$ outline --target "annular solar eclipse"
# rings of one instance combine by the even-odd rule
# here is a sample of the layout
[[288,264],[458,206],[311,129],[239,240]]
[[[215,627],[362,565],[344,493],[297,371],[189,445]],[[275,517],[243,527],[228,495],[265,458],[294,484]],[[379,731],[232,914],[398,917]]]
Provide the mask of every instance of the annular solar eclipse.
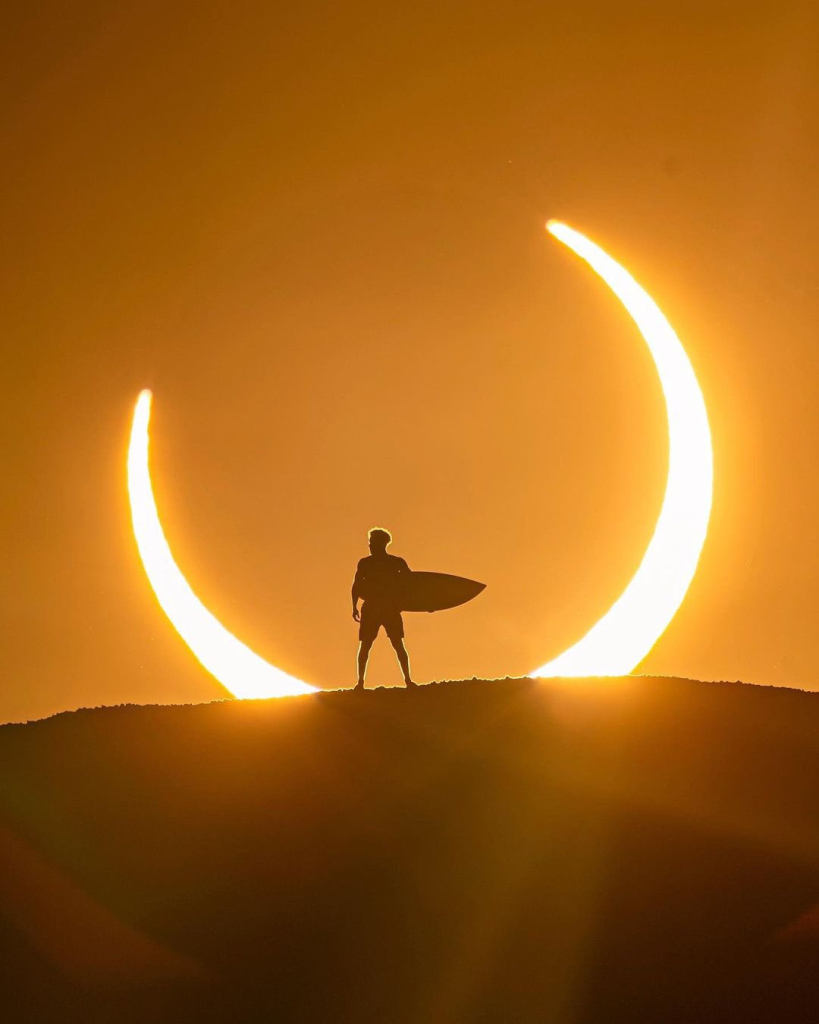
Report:
[[[630,673],[644,659],[675,615],[694,576],[707,531],[713,491],[713,460],[711,438],[704,399],[689,359],[677,335],[655,302],[622,266],[581,233],[555,220],[546,225],[550,233],[585,261],[615,294],[637,325],[654,360],[666,403],[669,441],[668,477],[662,507],[651,539],[631,582],[603,616],[577,643],[530,673],[534,677],[616,676]],[[134,534],[142,563],[161,608],[202,665],[235,696],[242,698],[279,697],[313,693],[315,688],[268,663],[229,632],[200,601],[178,567],[164,534],[153,493],[149,461],[149,426],[152,396],[148,390],[140,392],[134,412],[128,455],[128,486]]]

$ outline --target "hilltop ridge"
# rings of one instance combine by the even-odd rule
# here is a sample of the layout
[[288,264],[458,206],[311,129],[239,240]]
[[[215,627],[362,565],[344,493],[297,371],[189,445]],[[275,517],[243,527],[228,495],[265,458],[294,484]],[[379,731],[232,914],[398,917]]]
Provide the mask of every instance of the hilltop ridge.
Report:
[[466,680],[419,687],[327,692],[283,700],[91,709],[0,729],[0,955],[14,1021],[189,1021],[524,1022],[795,1021],[818,1004],[819,926],[812,909],[819,900],[819,693],[655,677],[598,680]]

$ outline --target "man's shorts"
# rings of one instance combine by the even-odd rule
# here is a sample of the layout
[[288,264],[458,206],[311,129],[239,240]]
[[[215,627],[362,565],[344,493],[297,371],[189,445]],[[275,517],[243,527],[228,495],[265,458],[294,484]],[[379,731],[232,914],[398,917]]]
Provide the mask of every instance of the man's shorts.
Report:
[[359,634],[360,641],[371,641],[375,639],[382,625],[388,637],[392,640],[404,638],[404,630],[402,617],[399,610],[374,606],[366,602],[361,607]]

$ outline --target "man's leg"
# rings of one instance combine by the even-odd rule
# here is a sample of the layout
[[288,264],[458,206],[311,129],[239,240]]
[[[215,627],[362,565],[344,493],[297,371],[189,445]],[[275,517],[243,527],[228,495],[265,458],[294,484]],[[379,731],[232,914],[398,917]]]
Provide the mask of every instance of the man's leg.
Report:
[[357,658],[358,676],[358,687],[363,688],[365,679],[369,654],[373,643],[373,638],[360,641]]
[[394,649],[403,674],[404,679],[406,686],[411,686],[415,685],[411,677],[410,669],[409,656],[402,637],[391,637],[391,642]]

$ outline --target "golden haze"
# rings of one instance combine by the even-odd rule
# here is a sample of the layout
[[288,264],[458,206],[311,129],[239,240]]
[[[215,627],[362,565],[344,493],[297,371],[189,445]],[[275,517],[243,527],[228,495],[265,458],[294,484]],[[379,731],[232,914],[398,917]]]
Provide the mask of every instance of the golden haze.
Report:
[[[445,5],[246,6],[206,1],[196,6],[40,4],[10,13],[4,25],[2,253],[4,471],[0,721],[36,717],[79,705],[211,699],[224,693],[168,627],[143,573],[131,531],[125,468],[132,401],[143,386],[162,397],[152,421],[153,481],[174,554],[203,603],[253,650],[294,678],[348,686],[354,674],[355,627],[348,610],[350,580],[371,524],[388,525],[410,566],[464,574],[489,584],[479,601],[446,614],[408,618],[408,639],[418,679],[527,673],[581,637],[628,584],[652,535],[663,500],[669,448],[662,392],[648,351],[617,301],[571,255],[544,243],[543,222],[552,212],[586,228],[652,294],[683,340],[708,403],[716,467],[713,512],[699,567],[683,605],[640,671],[813,687],[819,674],[816,642],[819,481],[815,466],[818,293],[814,279],[819,221],[815,192],[819,82],[814,4],[584,2],[558,11],[550,6]],[[369,670],[372,684],[400,682],[391,652],[378,644]]]

